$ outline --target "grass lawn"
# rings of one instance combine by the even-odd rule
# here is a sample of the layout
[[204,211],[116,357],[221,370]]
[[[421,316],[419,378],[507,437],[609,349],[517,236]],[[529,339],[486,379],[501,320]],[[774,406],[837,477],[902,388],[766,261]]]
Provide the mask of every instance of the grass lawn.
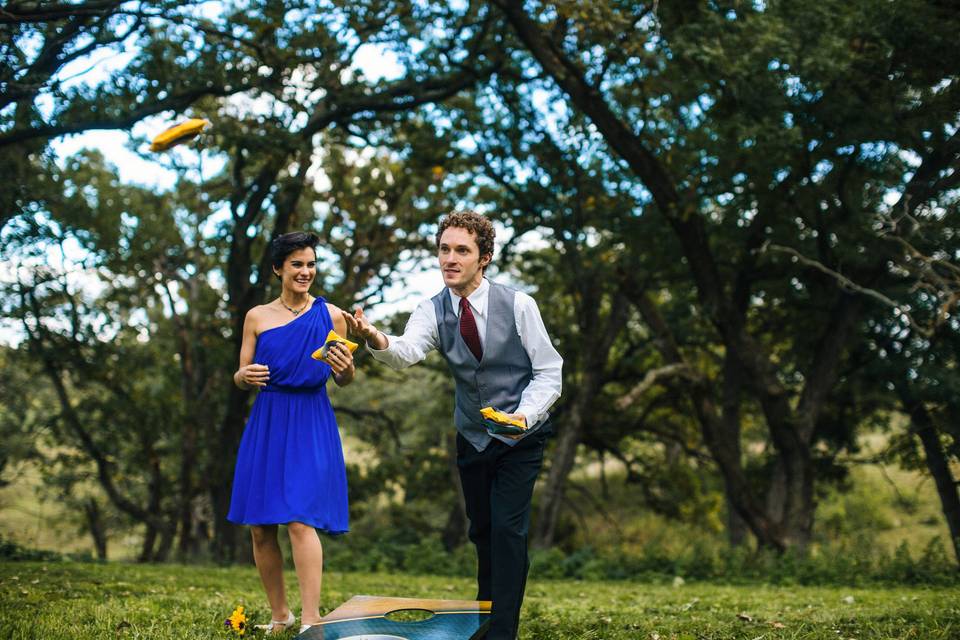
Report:
[[[854,638],[858,640],[898,638],[937,639],[960,638],[960,589],[877,586],[872,588],[739,586],[690,583],[677,587],[642,583],[550,581],[529,582],[521,632],[521,640],[579,639],[614,640],[721,639],[767,640],[800,638],[825,639]],[[221,624],[237,604],[245,606],[253,624],[267,622],[269,615],[254,567],[219,568],[210,566],[5,562],[0,564],[0,638],[72,638],[121,640],[229,638]],[[460,578],[354,573],[327,573],[325,577],[322,610],[328,612],[355,594],[464,599],[472,598],[473,581]],[[293,604],[297,602],[295,575],[288,571],[287,582]]]

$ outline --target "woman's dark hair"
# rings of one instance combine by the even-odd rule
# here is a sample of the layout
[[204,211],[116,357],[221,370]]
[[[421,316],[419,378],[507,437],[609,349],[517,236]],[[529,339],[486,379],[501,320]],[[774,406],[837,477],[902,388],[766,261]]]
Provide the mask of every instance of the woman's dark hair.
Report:
[[316,256],[316,248],[319,243],[319,237],[315,234],[311,232],[292,232],[276,237],[271,244],[271,258],[272,264],[275,269],[281,269],[286,258],[292,253],[301,249],[308,248],[312,248]]

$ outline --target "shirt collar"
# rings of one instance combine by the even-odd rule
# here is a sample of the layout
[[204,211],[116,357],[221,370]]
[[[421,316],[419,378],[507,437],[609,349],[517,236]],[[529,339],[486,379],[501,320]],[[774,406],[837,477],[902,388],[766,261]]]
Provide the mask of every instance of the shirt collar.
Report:
[[[484,277],[477,289],[468,296],[467,299],[474,313],[484,317],[488,299],[489,287],[489,281]],[[452,289],[448,289],[453,309],[456,315],[459,317],[460,311],[460,303],[461,297],[454,293]]]

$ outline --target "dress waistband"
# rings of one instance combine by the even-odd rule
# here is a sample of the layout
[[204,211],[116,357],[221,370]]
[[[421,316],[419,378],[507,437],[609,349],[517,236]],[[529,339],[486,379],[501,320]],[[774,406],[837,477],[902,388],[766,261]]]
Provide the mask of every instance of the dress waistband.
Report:
[[260,393],[281,393],[302,395],[307,394],[314,394],[320,392],[325,386],[307,387],[296,387],[273,385],[275,386],[267,386],[260,389]]

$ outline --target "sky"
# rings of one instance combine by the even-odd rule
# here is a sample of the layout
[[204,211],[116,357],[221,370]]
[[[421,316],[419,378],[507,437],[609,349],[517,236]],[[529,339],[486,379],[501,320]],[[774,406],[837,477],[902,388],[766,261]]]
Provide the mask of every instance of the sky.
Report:
[[[51,147],[60,162],[85,149],[97,150],[116,168],[122,182],[141,185],[161,191],[173,188],[176,182],[177,174],[151,158],[147,148],[151,139],[172,124],[172,114],[161,114],[141,120],[129,131],[106,130],[85,132],[63,137],[52,142]],[[384,302],[367,311],[368,316],[375,322],[399,312],[410,312],[419,301],[434,294],[443,286],[441,273],[435,262],[431,260],[424,263],[410,262],[398,266],[399,271],[408,273],[403,282],[386,290]],[[117,52],[98,52],[95,56],[78,60],[62,69],[60,75],[64,78],[73,78],[67,83],[96,82],[128,63],[133,52],[125,49]],[[356,53],[354,66],[371,80],[401,77],[403,70],[394,54],[381,45],[362,45]],[[84,257],[78,245],[68,243],[64,252],[58,248],[50,250],[42,262],[54,268],[70,272],[71,286],[95,293],[101,286],[99,279],[75,266]],[[11,345],[21,342],[22,334],[15,324],[0,319],[0,343]],[[194,149],[181,147],[173,150],[179,161],[189,166],[197,166],[197,155]],[[10,281],[16,278],[15,268],[28,269],[35,265],[27,263],[15,265],[0,263],[0,279]],[[208,178],[222,167],[219,160],[204,154],[201,173]],[[499,226],[497,244],[501,246],[510,238],[510,231]],[[52,104],[40,102],[41,109],[50,109]],[[319,185],[326,181],[321,174],[317,178]],[[348,301],[343,301],[340,306],[347,306]]]

